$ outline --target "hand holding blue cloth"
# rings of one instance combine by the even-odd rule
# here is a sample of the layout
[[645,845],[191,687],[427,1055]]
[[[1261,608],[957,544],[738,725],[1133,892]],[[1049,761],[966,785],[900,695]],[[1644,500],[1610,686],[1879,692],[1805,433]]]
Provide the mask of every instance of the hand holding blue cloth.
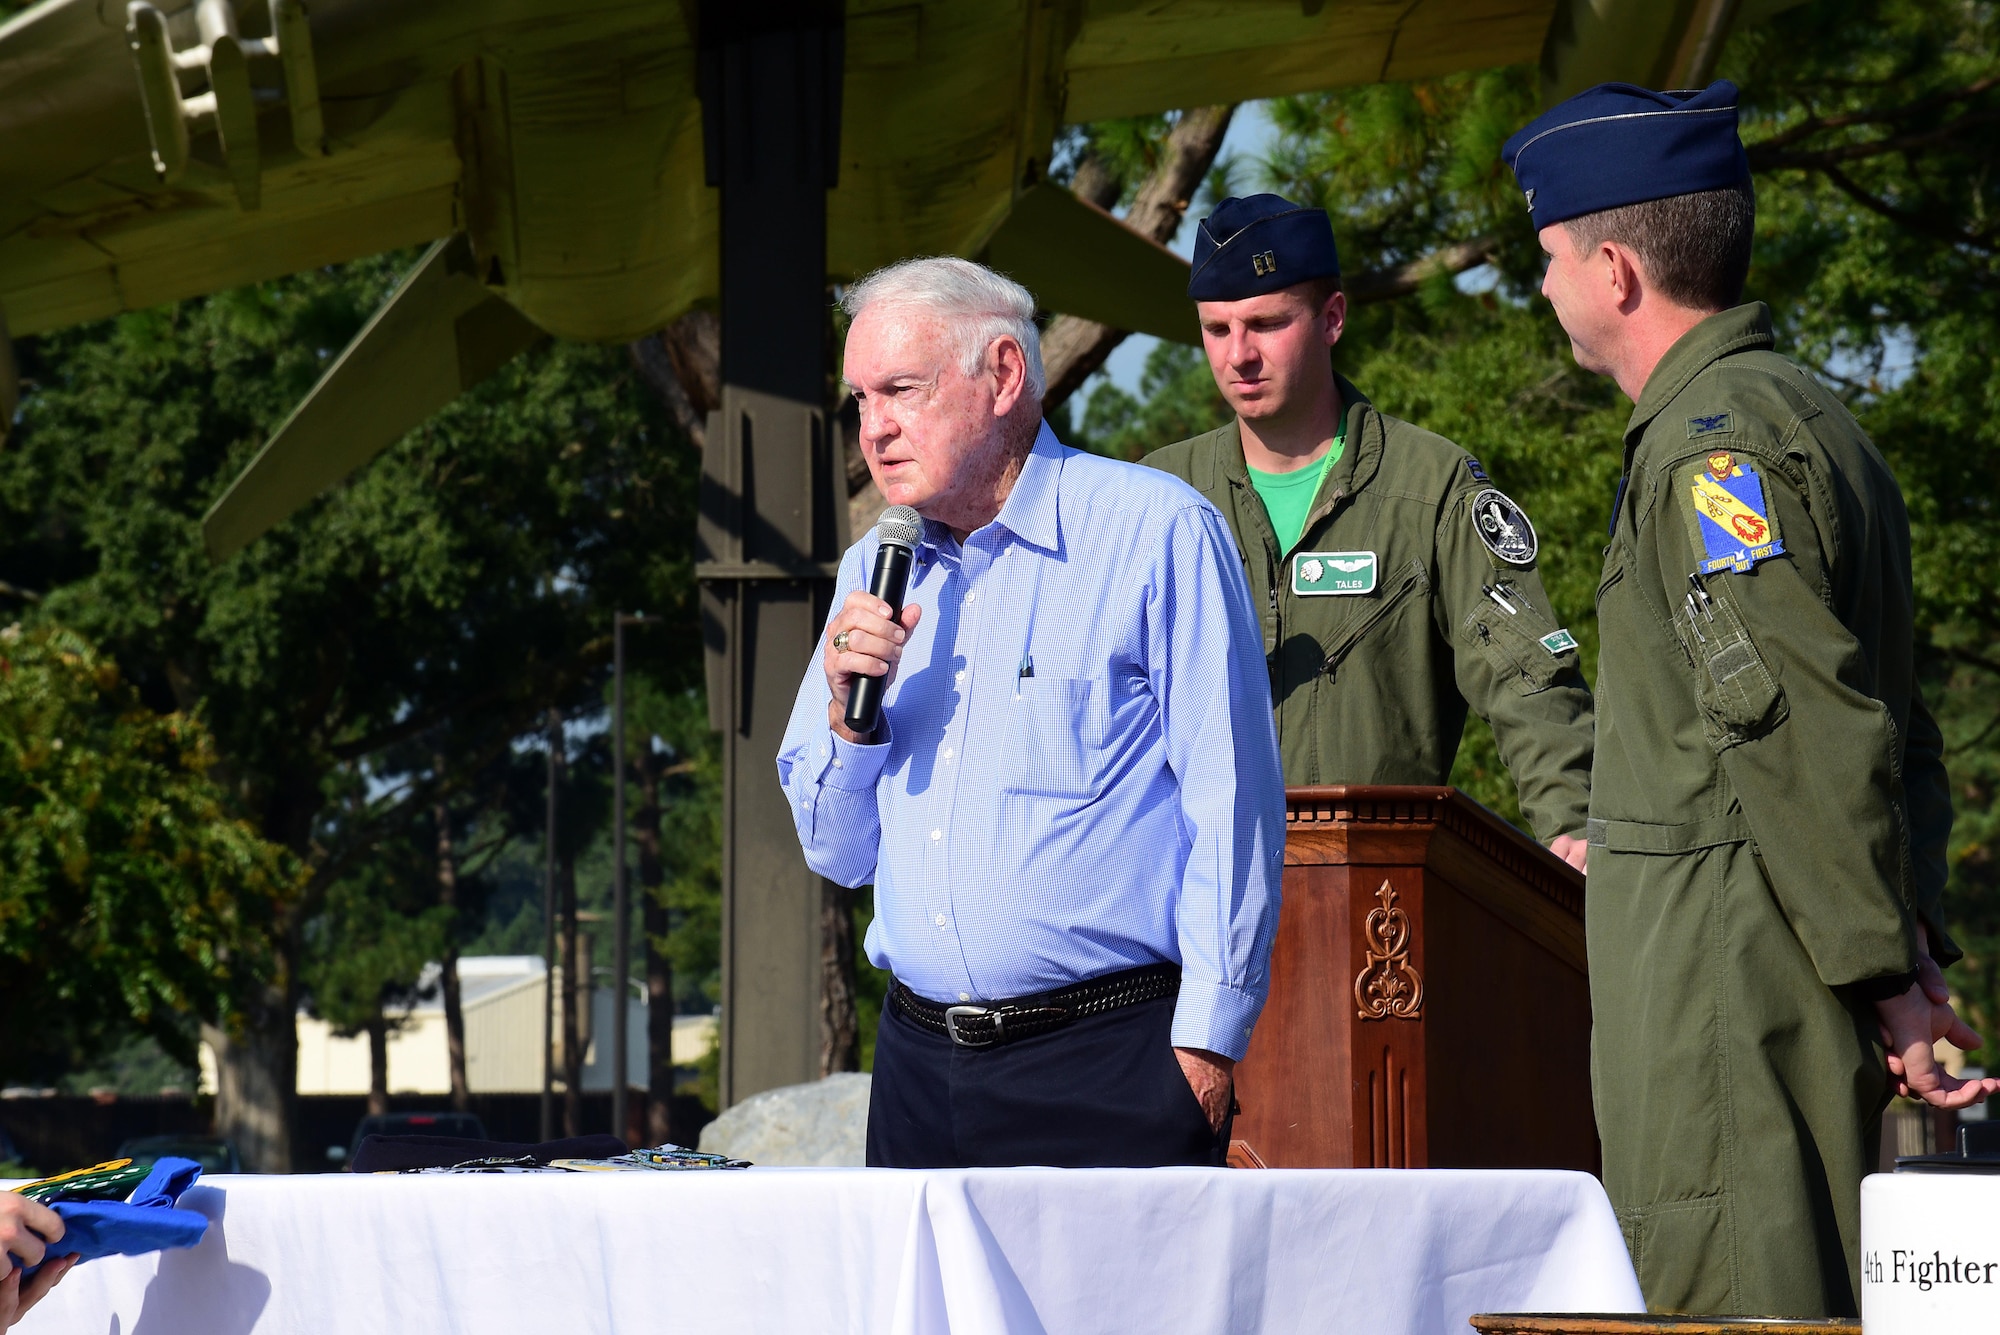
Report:
[[48,1246],[48,1259],[76,1255],[79,1262],[111,1255],[138,1255],[165,1249],[193,1247],[200,1242],[210,1222],[204,1214],[176,1207],[179,1199],[203,1172],[199,1163],[183,1158],[163,1157],[125,1201],[53,1201],[49,1205],[64,1222],[63,1236]]

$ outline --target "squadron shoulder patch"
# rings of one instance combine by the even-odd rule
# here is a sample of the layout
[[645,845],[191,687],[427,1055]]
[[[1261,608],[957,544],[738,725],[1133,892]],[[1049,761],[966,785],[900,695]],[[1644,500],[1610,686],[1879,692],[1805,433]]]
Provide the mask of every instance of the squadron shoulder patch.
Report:
[[1761,476],[1726,450],[1716,450],[1692,466],[1684,483],[1689,506],[1688,514],[1699,557],[1698,569],[1703,575],[1728,570],[1747,573],[1756,563],[1785,553],[1777,522],[1771,511]]
[[1538,542],[1533,526],[1519,506],[1498,489],[1486,488],[1477,493],[1472,501],[1471,512],[1476,532],[1492,554],[1509,565],[1527,566],[1534,563],[1538,549]]
[[1359,595],[1371,593],[1376,589],[1378,567],[1377,554],[1372,551],[1349,551],[1345,552],[1303,552],[1295,554],[1292,563],[1292,592],[1299,596]]

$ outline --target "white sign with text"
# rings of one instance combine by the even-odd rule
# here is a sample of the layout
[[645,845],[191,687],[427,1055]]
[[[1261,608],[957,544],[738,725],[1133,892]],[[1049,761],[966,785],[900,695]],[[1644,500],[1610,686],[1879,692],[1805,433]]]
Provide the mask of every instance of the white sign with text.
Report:
[[1902,1335],[1951,1328],[1968,1331],[2000,1331],[2000,1174],[1971,1172],[1903,1172],[1870,1176],[1863,1182],[1861,1208],[1861,1308],[1867,1335]]

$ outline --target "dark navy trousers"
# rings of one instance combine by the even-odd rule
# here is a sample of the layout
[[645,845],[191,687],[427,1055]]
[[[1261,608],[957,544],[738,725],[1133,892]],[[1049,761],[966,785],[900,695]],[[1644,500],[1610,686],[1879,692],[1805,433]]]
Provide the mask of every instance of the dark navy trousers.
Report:
[[1037,1165],[1073,1167],[1222,1166],[1226,1159],[1228,1124],[1220,1136],[1212,1130],[1178,1063],[1169,1038],[1176,999],[1171,996],[1124,1007],[1007,1045],[981,1049],[962,1048],[914,1023],[888,1003],[878,1029],[867,1137],[867,1164],[880,1167],[939,1168]]

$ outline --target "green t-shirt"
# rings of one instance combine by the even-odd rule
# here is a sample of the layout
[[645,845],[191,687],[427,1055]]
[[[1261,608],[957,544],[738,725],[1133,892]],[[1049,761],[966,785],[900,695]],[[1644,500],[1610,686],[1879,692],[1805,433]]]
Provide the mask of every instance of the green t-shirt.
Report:
[[1289,553],[1300,539],[1313,502],[1327,471],[1343,454],[1346,421],[1343,413],[1330,449],[1316,462],[1290,472],[1272,473],[1246,466],[1252,484],[1263,503],[1283,553]]

